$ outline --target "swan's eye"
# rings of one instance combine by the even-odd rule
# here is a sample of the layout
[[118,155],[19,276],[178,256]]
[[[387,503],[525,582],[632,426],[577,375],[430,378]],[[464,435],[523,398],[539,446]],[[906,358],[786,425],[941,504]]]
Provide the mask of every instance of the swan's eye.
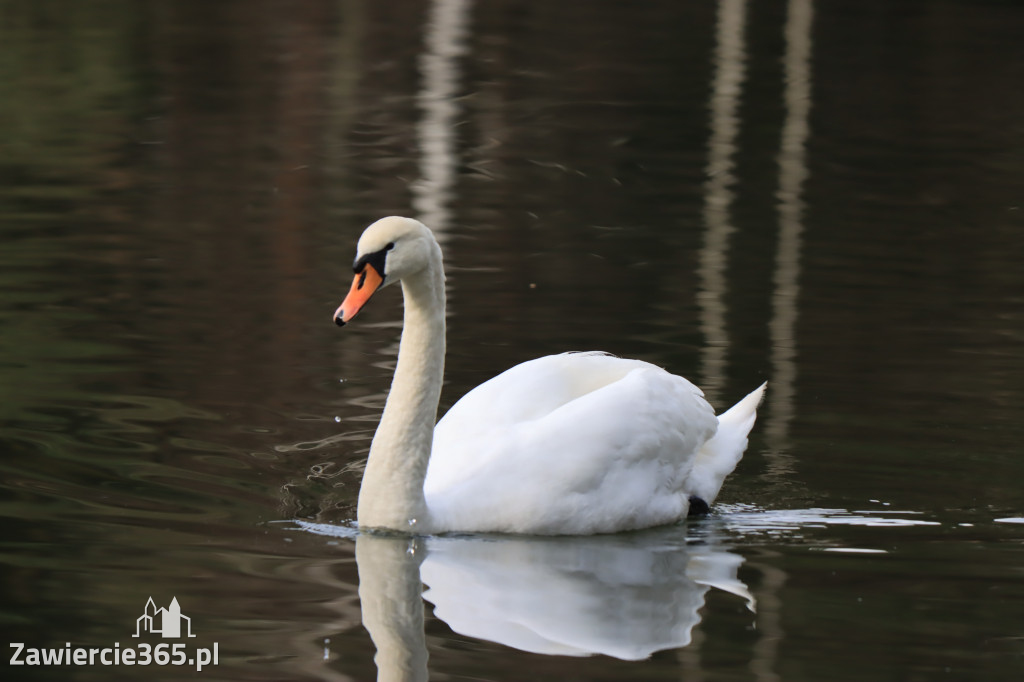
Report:
[[394,242],[375,252],[357,257],[353,265],[353,269],[356,274],[362,273],[367,265],[372,266],[382,277],[384,276],[386,256],[387,252],[394,248]]

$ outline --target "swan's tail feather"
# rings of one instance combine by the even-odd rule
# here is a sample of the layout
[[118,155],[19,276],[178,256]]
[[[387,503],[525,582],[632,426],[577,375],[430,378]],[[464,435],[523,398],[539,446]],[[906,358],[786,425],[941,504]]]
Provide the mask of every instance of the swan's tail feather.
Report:
[[762,399],[767,383],[763,384],[718,417],[719,424],[716,434],[703,445],[698,454],[690,479],[689,494],[699,497],[709,505],[714,501],[727,475],[731,473],[741,458],[748,442],[747,437],[755,422],[756,410]]

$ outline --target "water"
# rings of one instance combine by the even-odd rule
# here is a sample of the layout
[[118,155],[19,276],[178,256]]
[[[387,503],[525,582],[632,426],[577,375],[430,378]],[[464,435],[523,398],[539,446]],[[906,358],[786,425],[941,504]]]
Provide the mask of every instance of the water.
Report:
[[[0,410],[3,632],[30,648],[139,646],[132,634],[149,596],[161,608],[177,598],[194,631],[187,650],[218,647],[217,666],[8,666],[3,679],[372,679],[381,672],[447,679],[1018,680],[1024,670],[1024,452],[1024,282],[1023,51],[1024,10],[1009,2],[553,3],[404,3],[398,13],[380,3],[125,2],[0,3]],[[335,329],[329,317],[344,294],[355,240],[366,223],[391,212],[420,216],[443,236],[450,283],[449,356],[442,410],[473,386],[518,361],[572,349],[599,349],[648,360],[694,379],[723,407],[767,379],[771,387],[747,454],[710,518],[675,528],[586,540],[357,538],[351,527],[360,472],[393,369],[401,310],[396,292],[384,291],[352,326]]]

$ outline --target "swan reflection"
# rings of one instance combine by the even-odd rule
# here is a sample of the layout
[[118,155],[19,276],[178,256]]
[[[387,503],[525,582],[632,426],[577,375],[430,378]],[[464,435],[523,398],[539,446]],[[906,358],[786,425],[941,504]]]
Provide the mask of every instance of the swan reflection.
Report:
[[660,650],[688,646],[708,589],[714,587],[739,596],[753,611],[755,599],[736,575],[743,558],[710,544],[688,544],[679,527],[626,535],[577,538],[498,537],[483,536],[414,538],[361,534],[356,539],[363,621],[376,646],[380,679],[420,680],[427,677],[421,583],[427,587],[422,596],[434,606],[434,614],[457,633],[534,653],[570,656],[602,654],[625,660],[641,660]]

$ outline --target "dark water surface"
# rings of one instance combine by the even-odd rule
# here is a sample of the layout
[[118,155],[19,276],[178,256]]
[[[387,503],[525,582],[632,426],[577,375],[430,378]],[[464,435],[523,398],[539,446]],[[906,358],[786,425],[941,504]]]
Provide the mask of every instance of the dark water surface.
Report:
[[[0,623],[7,641],[31,648],[127,647],[185,642],[188,650],[218,648],[218,666],[9,666],[2,679],[365,680],[384,675],[445,680],[1020,680],[1024,674],[1024,36],[1024,7],[1009,1],[570,2],[64,1],[29,3],[0,0]],[[450,283],[448,373],[441,409],[496,372],[537,355],[594,348],[648,360],[694,379],[722,407],[768,379],[771,387],[746,455],[709,519],[625,536],[566,540],[515,538],[357,538],[350,528],[362,465],[391,378],[401,317],[398,291],[387,290],[345,331],[329,321],[347,287],[355,241],[365,224],[390,213],[418,216],[443,236]],[[149,597],[161,608],[177,598],[194,639],[132,638]]]

